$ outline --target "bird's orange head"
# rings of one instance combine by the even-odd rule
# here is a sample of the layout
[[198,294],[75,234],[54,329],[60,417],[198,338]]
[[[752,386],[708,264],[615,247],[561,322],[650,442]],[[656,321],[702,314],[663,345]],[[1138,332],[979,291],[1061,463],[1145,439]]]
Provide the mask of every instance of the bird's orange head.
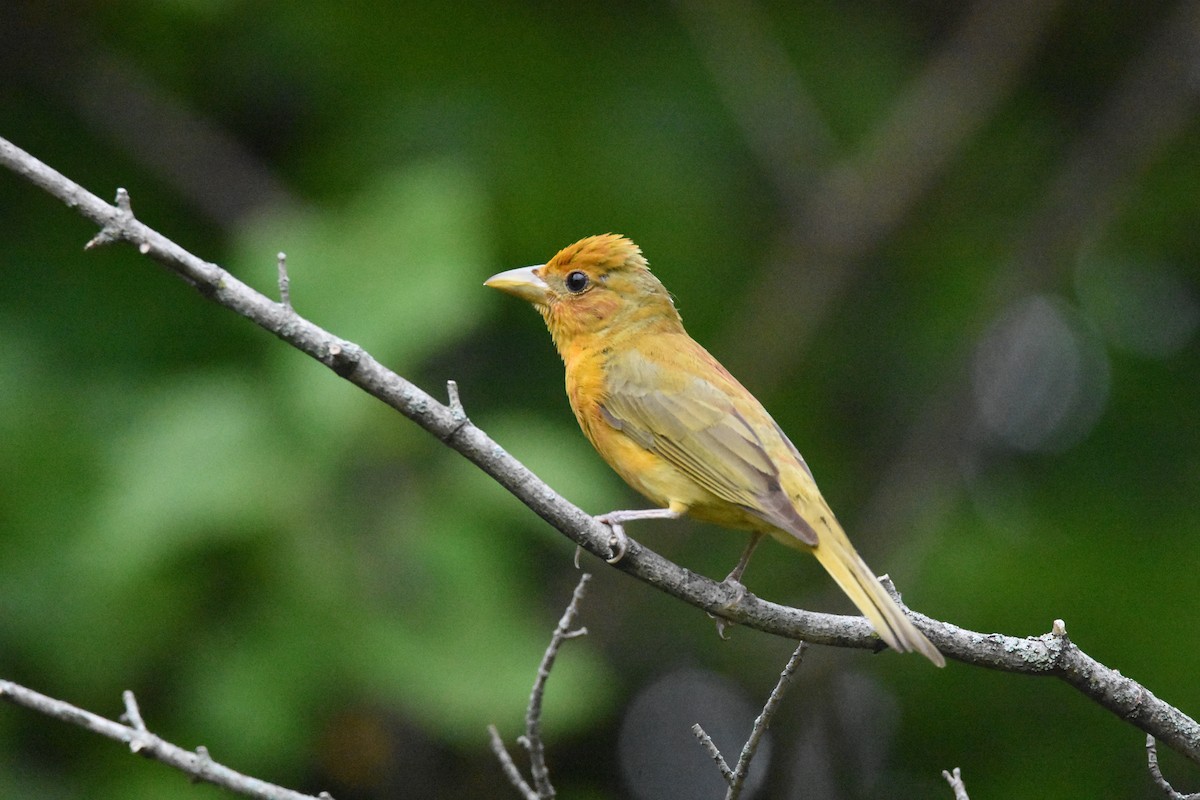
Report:
[[651,273],[639,247],[626,237],[610,233],[585,238],[559,251],[545,264],[505,271],[490,278],[484,284],[531,302],[544,317],[560,353],[583,337],[614,335],[623,331],[682,330],[680,319],[669,294],[658,279]]

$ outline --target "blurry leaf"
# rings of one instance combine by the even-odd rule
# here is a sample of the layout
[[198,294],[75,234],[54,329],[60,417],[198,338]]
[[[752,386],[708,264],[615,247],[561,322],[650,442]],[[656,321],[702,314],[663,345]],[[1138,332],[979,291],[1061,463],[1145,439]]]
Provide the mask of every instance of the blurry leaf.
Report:
[[[521,719],[534,676],[560,612],[546,612],[530,583],[514,579],[530,562],[512,542],[495,546],[493,529],[485,517],[466,510],[432,518],[419,539],[410,540],[406,550],[435,593],[363,623],[354,640],[360,656],[355,661],[365,680],[441,735],[464,746],[476,746],[482,724]],[[573,730],[593,719],[598,708],[607,701],[611,685],[605,665],[597,657],[587,638],[567,642],[550,681],[555,688],[553,709],[546,712],[558,730]],[[569,558],[562,558],[562,569],[571,570]],[[565,608],[569,593],[560,599]],[[586,602],[581,624],[586,624]]]
[[[261,274],[279,250],[287,252],[292,302],[297,312],[333,333],[361,345],[384,364],[402,374],[421,359],[466,334],[477,322],[487,294],[479,286],[489,272],[486,198],[472,174],[454,161],[440,161],[415,166],[381,177],[341,208],[265,218],[244,233],[237,262],[256,267],[243,270]],[[336,380],[314,380],[318,368],[306,359],[281,352],[278,370],[282,395],[294,406],[305,432],[343,438],[354,430],[371,404],[363,402],[361,393]]]
[[247,535],[280,519],[299,496],[296,492],[303,465],[291,457],[278,429],[273,426],[270,397],[236,374],[199,375],[145,396],[147,405],[142,416],[111,445],[106,489],[99,501],[93,531],[77,540],[73,554],[81,574],[104,575],[106,581],[118,584],[142,570],[153,568],[174,552],[210,538]]

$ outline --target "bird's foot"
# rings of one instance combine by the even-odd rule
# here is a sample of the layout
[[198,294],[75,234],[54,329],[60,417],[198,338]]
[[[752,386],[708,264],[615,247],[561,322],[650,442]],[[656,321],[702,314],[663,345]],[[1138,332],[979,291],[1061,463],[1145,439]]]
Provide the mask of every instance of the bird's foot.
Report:
[[722,610],[728,610],[740,603],[746,597],[748,593],[746,586],[739,581],[732,573],[722,581],[720,585],[726,590],[728,597],[722,605]]
[[[727,597],[719,607],[719,611],[728,611],[741,602],[749,593],[746,587],[732,574],[719,584],[727,593]],[[735,624],[716,613],[709,612],[709,616],[714,620],[719,638],[728,641],[727,631]]]
[[615,513],[598,516],[596,520],[610,527],[609,545],[611,553],[606,562],[610,564],[616,564],[624,557],[628,549],[629,539],[625,533],[621,522]]
[[677,519],[687,510],[685,506],[673,506],[666,508],[645,509],[637,510],[616,510],[594,517],[597,521],[608,526],[611,530],[609,545],[612,554],[606,560],[609,564],[614,564],[620,561],[627,552],[630,541],[623,529],[623,524],[634,520],[663,519]]

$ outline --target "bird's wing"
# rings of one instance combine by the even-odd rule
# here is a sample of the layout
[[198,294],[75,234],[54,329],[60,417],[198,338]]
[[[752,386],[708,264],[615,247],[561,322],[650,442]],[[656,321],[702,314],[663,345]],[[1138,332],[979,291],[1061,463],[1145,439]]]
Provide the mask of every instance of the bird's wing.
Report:
[[643,447],[661,457],[717,498],[742,508],[814,547],[818,537],[780,485],[780,466],[771,455],[773,449],[785,458],[793,457],[807,473],[807,465],[760,404],[705,351],[688,338],[686,347],[658,350],[653,360],[635,349],[624,352],[611,364],[601,410],[606,421]]

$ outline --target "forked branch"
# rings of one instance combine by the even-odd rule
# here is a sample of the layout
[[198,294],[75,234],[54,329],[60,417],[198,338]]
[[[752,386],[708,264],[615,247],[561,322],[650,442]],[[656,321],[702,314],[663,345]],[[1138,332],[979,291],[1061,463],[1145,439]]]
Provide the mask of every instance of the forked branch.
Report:
[[588,582],[591,578],[590,574],[584,572],[577,585],[570,601],[553,633],[538,670],[527,708],[525,734],[518,739],[518,743],[529,753],[530,771],[534,786],[530,787],[511,758],[494,724],[488,727],[491,746],[510,782],[528,800],[552,800],[557,796],[549,777],[549,772],[545,759],[545,749],[541,734],[541,716],[545,687],[559,650],[563,642],[587,634],[586,628],[572,628]]
[[752,725],[752,729],[742,749],[736,766],[731,768],[711,738],[698,723],[692,726],[693,733],[713,759],[729,787],[726,794],[726,800],[738,800],[744,788],[751,762],[766,731],[782,699],[803,659],[804,652],[807,646],[805,642],[800,642],[787,663],[761,712]]

